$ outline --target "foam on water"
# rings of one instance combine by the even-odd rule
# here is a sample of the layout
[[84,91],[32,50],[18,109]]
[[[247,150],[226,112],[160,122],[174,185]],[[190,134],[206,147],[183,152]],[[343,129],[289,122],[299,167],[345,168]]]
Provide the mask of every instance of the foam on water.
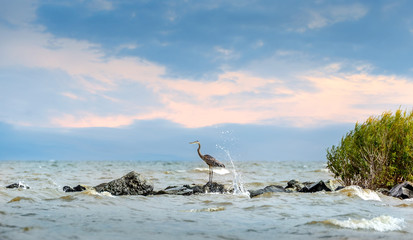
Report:
[[18,186],[18,188],[26,189],[30,189],[30,188],[26,183],[25,185],[24,181],[19,181]]
[[92,188],[89,188],[84,191],[78,193],[86,195],[102,197],[102,196],[109,197],[114,197],[112,198],[116,197],[114,196],[110,193],[105,191],[101,192],[100,193],[96,191],[96,190]]
[[[224,168],[214,168],[213,170],[214,174],[223,175],[230,173],[231,172]],[[200,172],[209,172],[209,168],[195,168],[195,171]]]
[[362,189],[361,187],[357,186],[349,186],[339,191],[340,193],[344,193],[351,197],[352,196],[357,196],[364,200],[378,201],[382,201],[381,200],[377,193],[369,189]]
[[373,230],[381,232],[394,231],[401,231],[404,226],[404,219],[396,218],[390,216],[382,215],[383,216],[376,217],[372,219],[354,219],[342,220],[332,219],[321,222],[325,224],[330,224],[344,228],[354,229],[358,229]]
[[212,207],[210,208],[195,209],[191,209],[185,212],[214,212],[221,211],[225,210],[225,207]]

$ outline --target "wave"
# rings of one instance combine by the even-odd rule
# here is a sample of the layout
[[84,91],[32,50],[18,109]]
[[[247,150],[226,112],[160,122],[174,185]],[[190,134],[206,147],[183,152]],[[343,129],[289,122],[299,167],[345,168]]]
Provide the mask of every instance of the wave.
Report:
[[10,200],[8,203],[17,202],[24,200],[32,202],[34,202],[34,199],[33,198],[23,197],[17,196],[19,197],[16,197]]
[[188,212],[214,212],[221,211],[225,210],[225,207],[213,207],[211,208],[194,209],[192,209],[185,211]]
[[[230,173],[230,171],[224,168],[214,168],[213,171],[216,174],[220,175],[224,175]],[[209,168],[195,168],[194,171],[197,172],[209,172]]]
[[91,188],[86,189],[85,191],[79,192],[81,194],[93,196],[97,196],[100,197],[104,196],[109,197],[114,197],[112,198],[116,197],[114,196],[109,192],[104,191],[99,193],[99,191],[98,193],[95,189]]
[[339,227],[352,229],[356,229],[373,230],[381,232],[394,231],[401,231],[404,226],[404,219],[391,217],[392,216],[381,215],[383,216],[376,217],[372,219],[353,219],[349,218],[348,220],[339,220],[335,219],[327,220],[320,222],[313,222],[316,223],[320,223],[337,226]]
[[357,196],[364,200],[378,201],[382,201],[376,192],[369,189],[364,189],[358,186],[348,186],[338,192],[343,193],[348,195],[346,196],[354,197],[352,196]]

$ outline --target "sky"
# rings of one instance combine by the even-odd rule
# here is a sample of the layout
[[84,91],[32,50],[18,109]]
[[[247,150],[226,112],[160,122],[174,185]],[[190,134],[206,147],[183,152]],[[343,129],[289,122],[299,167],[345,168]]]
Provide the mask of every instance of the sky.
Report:
[[413,2],[408,0],[346,1],[302,0],[280,1],[209,0],[131,1],[87,0],[56,1],[50,0],[16,1],[0,0],[0,160],[197,160],[196,147],[187,142],[201,140],[203,152],[228,160],[223,149],[229,150],[234,159],[249,161],[325,160],[326,148],[338,144],[342,136],[358,122],[363,122],[367,117],[400,108],[410,110],[413,106]]

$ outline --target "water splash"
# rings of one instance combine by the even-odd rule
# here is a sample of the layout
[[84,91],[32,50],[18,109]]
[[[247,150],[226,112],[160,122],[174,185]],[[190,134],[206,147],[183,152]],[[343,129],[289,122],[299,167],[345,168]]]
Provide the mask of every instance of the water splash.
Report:
[[231,163],[233,172],[233,186],[234,190],[233,194],[236,195],[244,195],[249,197],[250,195],[250,193],[246,190],[245,190],[241,175],[241,174],[237,172],[233,159],[229,151],[223,147],[218,145],[215,145],[219,148],[225,152],[227,156]]
[[381,232],[394,231],[401,231],[405,225],[404,219],[391,217],[392,216],[381,215],[383,216],[376,217],[372,219],[352,219],[344,220],[330,219],[325,221],[319,222],[312,222],[315,223],[321,223],[329,225],[333,225],[338,226],[343,228],[356,229],[360,229],[373,230]]
[[339,191],[340,193],[344,193],[351,197],[353,196],[357,196],[364,200],[378,201],[382,201],[381,200],[377,193],[369,189],[362,189],[361,187],[357,186],[349,186]]

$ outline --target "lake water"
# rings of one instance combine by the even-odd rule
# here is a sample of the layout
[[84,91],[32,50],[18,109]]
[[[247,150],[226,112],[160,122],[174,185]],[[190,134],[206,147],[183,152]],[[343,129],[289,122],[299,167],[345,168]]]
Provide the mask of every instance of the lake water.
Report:
[[[91,190],[74,193],[64,193],[61,188],[66,185],[75,186],[79,184],[93,186],[118,178],[133,170],[142,174],[154,184],[154,190],[161,190],[170,185],[197,184],[205,184],[208,179],[208,167],[200,160],[189,162],[101,161],[0,161],[0,240],[30,239],[226,239],[410,239],[413,232],[413,201],[396,199],[352,186],[336,192],[300,193],[268,193],[255,198],[249,198],[241,189],[258,189],[273,184],[285,186],[289,180],[315,181],[332,179],[323,162],[264,162],[244,161],[231,164],[229,157],[221,161],[226,164],[227,169],[218,169],[214,175],[214,181],[239,188],[236,194],[204,194],[188,196],[165,195],[147,196],[112,196],[107,193],[97,193]],[[5,186],[17,182],[28,185],[31,189],[6,189]]]

